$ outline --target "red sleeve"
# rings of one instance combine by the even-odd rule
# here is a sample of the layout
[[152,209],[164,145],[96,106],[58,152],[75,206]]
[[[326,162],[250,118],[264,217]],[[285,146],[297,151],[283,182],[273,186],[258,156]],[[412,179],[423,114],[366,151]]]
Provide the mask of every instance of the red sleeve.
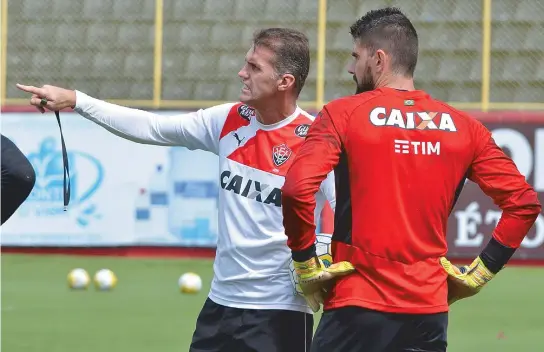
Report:
[[541,206],[538,201],[537,194],[531,186],[526,182],[525,177],[521,174],[512,160],[496,144],[488,130],[478,123],[477,141],[482,141],[482,147],[480,147],[470,169],[468,178],[479,185],[483,192],[492,198],[494,202],[502,211],[502,216],[493,233],[493,237],[503,245],[512,248],[518,248],[541,211]]
[[339,162],[342,146],[341,135],[345,134],[339,129],[338,123],[334,123],[326,105],[311,126],[305,141],[299,150],[293,163],[286,175],[285,181],[282,191],[282,207],[285,231],[288,238],[288,245],[292,251],[301,251],[309,248],[315,243],[315,225],[314,212],[316,204],[315,197],[321,183]]
[[334,230],[334,212],[329,203],[330,202],[326,202],[321,213],[320,219],[321,221],[321,233],[330,234],[332,234]]

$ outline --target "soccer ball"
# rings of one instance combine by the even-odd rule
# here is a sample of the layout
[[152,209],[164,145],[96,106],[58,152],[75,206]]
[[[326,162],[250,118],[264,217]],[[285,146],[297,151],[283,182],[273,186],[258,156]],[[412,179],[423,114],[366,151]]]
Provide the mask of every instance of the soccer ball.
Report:
[[178,283],[179,288],[182,293],[197,293],[201,290],[202,286],[202,281],[199,275],[195,273],[189,272],[180,276]]
[[77,268],[70,271],[67,278],[68,284],[71,289],[78,290],[82,290],[87,289],[90,283],[90,277],[86,270],[81,268]]
[[[316,253],[326,267],[331,266],[332,262],[331,240],[332,236],[328,234],[317,234],[315,243],[316,247]],[[294,266],[292,258],[289,263],[290,272],[291,280],[293,284],[294,290],[294,295],[298,294],[302,295],[302,291],[298,282],[298,278],[295,271]]]
[[96,289],[103,291],[107,291],[112,289],[116,286],[117,282],[117,278],[115,274],[111,270],[107,269],[101,269],[95,273],[94,278],[94,282]]

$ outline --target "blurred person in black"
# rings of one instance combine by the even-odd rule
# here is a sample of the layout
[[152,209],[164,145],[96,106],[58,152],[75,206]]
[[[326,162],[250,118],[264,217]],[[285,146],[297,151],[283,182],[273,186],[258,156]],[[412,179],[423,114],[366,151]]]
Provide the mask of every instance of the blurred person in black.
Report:
[[10,139],[1,134],[1,208],[0,210],[2,226],[14,213],[27,198],[30,194],[35,184],[35,172],[30,162],[16,145]]

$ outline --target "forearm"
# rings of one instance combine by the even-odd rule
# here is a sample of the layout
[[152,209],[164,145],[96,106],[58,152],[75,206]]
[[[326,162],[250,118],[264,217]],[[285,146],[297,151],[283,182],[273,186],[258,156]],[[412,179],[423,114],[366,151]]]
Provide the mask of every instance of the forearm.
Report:
[[76,103],[74,109],[76,112],[87,119],[96,123],[112,133],[123,138],[136,142],[145,144],[164,145],[175,145],[174,140],[168,137],[177,133],[175,124],[167,118],[156,114],[141,110],[124,107],[93,98],[76,90]]
[[282,204],[285,230],[288,238],[288,245],[293,251],[293,258],[296,258],[296,252],[303,251],[312,245],[315,240],[315,221],[314,210],[316,206],[315,197],[310,191],[301,191],[296,184],[287,182],[282,189]]
[[492,237],[482,252],[480,256],[486,267],[494,273],[499,272],[507,263],[520,245],[527,233],[534,223],[540,211],[540,207],[535,196],[535,202],[526,204],[523,210],[527,213],[522,216],[514,215],[509,212],[504,212],[496,228],[493,233]]
[[535,222],[541,210],[535,191],[533,201],[529,201],[515,211],[503,210],[501,217],[493,233],[493,238],[494,238],[505,245],[512,248],[518,248],[525,237]]

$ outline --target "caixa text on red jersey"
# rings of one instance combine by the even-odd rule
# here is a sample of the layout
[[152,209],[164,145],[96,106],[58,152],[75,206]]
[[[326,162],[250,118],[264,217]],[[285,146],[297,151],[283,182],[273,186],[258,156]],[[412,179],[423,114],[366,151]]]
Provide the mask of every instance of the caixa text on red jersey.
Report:
[[435,112],[404,112],[398,109],[392,109],[389,111],[384,107],[376,107],[369,113],[370,121],[374,126],[390,126],[405,129],[432,130],[436,130],[453,132],[457,132],[457,129],[451,115],[447,113]]

